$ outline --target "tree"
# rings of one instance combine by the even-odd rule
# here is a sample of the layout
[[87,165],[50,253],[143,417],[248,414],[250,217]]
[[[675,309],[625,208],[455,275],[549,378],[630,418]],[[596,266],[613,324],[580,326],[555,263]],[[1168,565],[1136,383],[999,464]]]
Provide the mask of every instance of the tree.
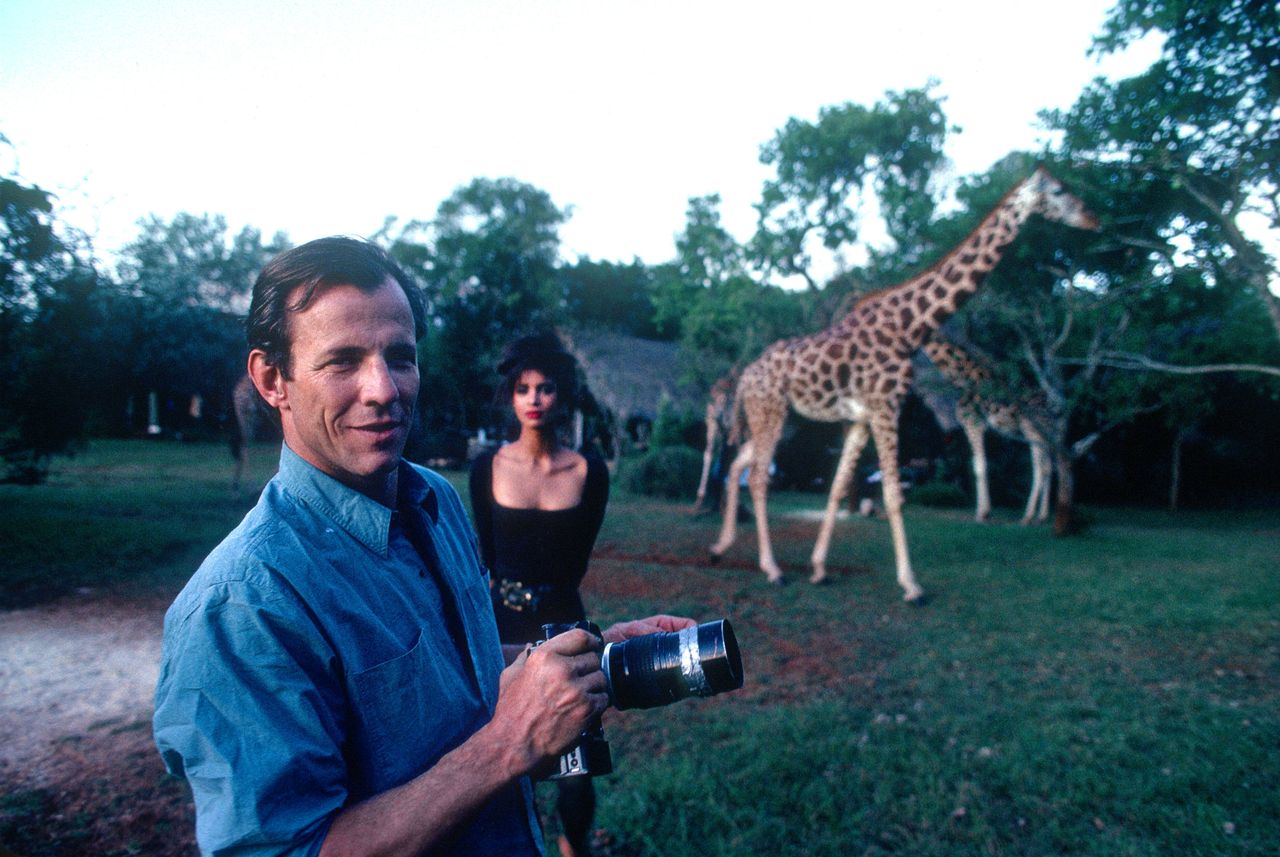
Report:
[[129,360],[115,393],[119,401],[137,400],[153,391],[176,408],[195,395],[227,407],[232,389],[244,372],[243,316],[255,276],[268,259],[290,246],[283,232],[264,242],[260,231],[249,226],[232,235],[223,216],[180,213],[167,222],[153,215],[139,222],[140,235],[122,249],[119,269],[123,301],[119,321],[123,351]]
[[62,232],[56,220],[52,195],[37,186],[24,184],[16,178],[0,178],[0,453],[5,463],[4,481],[35,483],[45,480],[51,455],[68,451],[83,437],[104,349],[103,296],[99,274],[77,249],[84,245],[79,235]]
[[121,281],[131,294],[166,307],[197,305],[242,314],[245,310],[254,279],[266,261],[289,246],[287,235],[278,232],[270,241],[264,242],[260,230],[247,226],[230,236],[225,216],[219,215],[179,213],[168,223],[154,215],[139,221],[140,235],[123,248],[120,269]]
[[746,253],[722,224],[719,208],[722,200],[717,193],[689,199],[684,230],[676,238],[676,258],[660,269],[654,295],[654,320],[658,328],[678,336],[684,320],[709,289],[733,278],[747,276]]
[[1149,188],[1144,196],[1160,205],[1142,211],[1156,226],[1160,241],[1150,248],[1155,265],[1176,258],[1203,268],[1215,281],[1247,293],[1256,306],[1267,309],[1275,336],[1280,339],[1280,299],[1268,287],[1276,277],[1275,262],[1245,231],[1241,220],[1247,213],[1260,218],[1274,233],[1280,229],[1280,110],[1280,8],[1271,0],[1119,0],[1091,49],[1098,54],[1114,53],[1150,32],[1165,36],[1161,57],[1143,74],[1113,83],[1100,79],[1089,86],[1070,110],[1045,113],[1049,125],[1064,132],[1063,155],[1122,167]]
[[872,249],[868,251],[876,267],[886,268],[892,282],[920,263],[924,249],[920,232],[933,218],[936,201],[931,190],[935,174],[944,163],[943,144],[948,129],[940,100],[931,94],[932,84],[924,88],[886,94],[885,100],[869,108],[850,103],[821,109],[816,123],[793,118],[761,149],[761,162],[774,168],[776,175],[765,183],[758,209],[758,229],[750,247],[754,261],[766,272],[786,277],[801,276],[815,290],[819,285],[812,273],[811,249],[815,240],[830,253],[844,253],[860,240],[864,212],[873,196],[887,234],[893,245],[893,256]]
[[586,327],[601,327],[641,338],[661,338],[654,320],[655,312],[653,301],[655,275],[639,258],[628,264],[592,260],[584,257],[573,264],[560,267],[557,273],[557,293],[563,301],[563,313],[571,324]]
[[58,269],[64,264],[63,247],[54,230],[52,195],[37,186],[27,186],[12,178],[0,178],[0,347],[8,358],[12,359],[16,348],[13,339],[35,307],[40,291],[47,284],[50,272]]
[[658,270],[654,301],[657,325],[678,334],[685,377],[706,390],[722,375],[754,358],[766,345],[781,337],[794,334],[802,319],[800,297],[753,279],[747,268],[747,253],[722,226],[719,213],[720,197],[714,194],[690,199],[685,229],[676,238],[677,258]]
[[412,221],[390,241],[392,254],[418,276],[424,287],[433,324],[419,349],[425,375],[420,398],[429,433],[438,438],[491,422],[489,405],[497,379],[492,371],[502,347],[521,330],[548,325],[564,316],[566,299],[555,271],[559,256],[559,228],[570,216],[556,207],[548,193],[515,179],[478,179],[458,189],[441,203],[432,222]]
[[[1121,0],[1112,10],[1092,49],[1096,54],[1112,53],[1151,33],[1164,37],[1160,58],[1144,73],[1118,82],[1094,81],[1069,111],[1045,112],[1047,124],[1063,132],[1062,155],[1090,165],[1095,184],[1117,202],[1109,232],[1128,253],[1130,299],[1124,334],[1075,363],[1144,376],[1139,385],[1159,389],[1166,422],[1172,434],[1170,505],[1176,505],[1183,442],[1210,419],[1226,380],[1209,374],[1250,372],[1254,377],[1280,374],[1280,300],[1269,288],[1277,279],[1275,262],[1245,230],[1246,218],[1280,232],[1280,195],[1277,180],[1280,134],[1280,6],[1254,0]],[[1268,386],[1260,379],[1254,387],[1266,396]]]

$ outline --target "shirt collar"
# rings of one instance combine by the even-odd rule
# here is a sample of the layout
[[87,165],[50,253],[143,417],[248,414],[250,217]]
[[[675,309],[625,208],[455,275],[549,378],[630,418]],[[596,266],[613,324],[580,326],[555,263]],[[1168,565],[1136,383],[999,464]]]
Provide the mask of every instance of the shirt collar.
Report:
[[438,522],[439,512],[439,502],[434,490],[424,477],[406,461],[402,459],[399,466],[397,508],[417,508],[423,511],[434,526]]
[[[310,509],[327,518],[351,536],[379,555],[387,555],[393,510],[341,483],[304,460],[283,443],[277,478],[285,490]],[[402,459],[399,465],[398,480],[398,503],[401,508],[412,507],[422,509],[434,525],[438,517],[438,500],[433,489],[415,469]]]

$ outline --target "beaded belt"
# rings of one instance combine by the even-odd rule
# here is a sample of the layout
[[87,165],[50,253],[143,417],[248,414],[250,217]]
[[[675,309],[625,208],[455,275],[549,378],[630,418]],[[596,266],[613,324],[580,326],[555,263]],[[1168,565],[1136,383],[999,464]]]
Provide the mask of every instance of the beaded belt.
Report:
[[516,580],[504,579],[498,581],[497,589],[500,603],[507,608],[517,612],[532,611],[538,609],[540,601],[554,591],[563,588],[552,584],[545,584],[529,585]]

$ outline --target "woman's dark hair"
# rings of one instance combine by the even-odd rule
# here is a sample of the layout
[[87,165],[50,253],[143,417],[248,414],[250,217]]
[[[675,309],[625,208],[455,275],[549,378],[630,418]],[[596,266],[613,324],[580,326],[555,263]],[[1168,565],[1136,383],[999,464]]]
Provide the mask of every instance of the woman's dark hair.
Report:
[[[413,316],[416,340],[426,331],[426,309],[422,292],[412,277],[397,264],[384,249],[368,241],[338,236],[314,240],[281,253],[268,262],[254,284],[246,326],[246,337],[250,349],[260,349],[265,352],[268,364],[278,367],[287,377],[289,373],[290,338],[288,315],[304,310],[320,289],[340,285],[351,285],[371,293],[390,279],[399,285],[407,298]],[[302,291],[291,304],[289,299],[300,286]]]
[[510,413],[515,388],[523,372],[536,369],[555,383],[557,396],[556,406],[549,416],[552,427],[557,430],[567,425],[579,403],[578,362],[566,349],[556,334],[548,332],[524,336],[507,345],[496,371],[503,376],[495,395],[495,407],[500,412]]

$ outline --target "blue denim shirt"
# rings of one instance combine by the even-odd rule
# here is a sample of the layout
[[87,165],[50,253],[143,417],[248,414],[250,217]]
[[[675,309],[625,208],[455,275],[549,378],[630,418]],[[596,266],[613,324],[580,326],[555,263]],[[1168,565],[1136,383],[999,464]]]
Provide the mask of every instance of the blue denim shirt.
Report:
[[[402,462],[398,510],[392,510],[338,483],[283,447],[279,471],[242,523],[211,553],[166,613],[162,660],[153,725],[155,740],[170,771],[189,780],[197,808],[196,835],[202,854],[315,855],[339,809],[409,781],[470,736],[492,717],[504,663],[492,612],[486,571],[478,559],[475,537],[456,493],[443,477]],[[451,842],[449,854],[540,854],[543,845],[528,780],[523,778],[491,799]],[[467,652],[455,645],[433,566],[451,588]],[[417,515],[437,555],[424,559],[406,534],[404,515]]]

